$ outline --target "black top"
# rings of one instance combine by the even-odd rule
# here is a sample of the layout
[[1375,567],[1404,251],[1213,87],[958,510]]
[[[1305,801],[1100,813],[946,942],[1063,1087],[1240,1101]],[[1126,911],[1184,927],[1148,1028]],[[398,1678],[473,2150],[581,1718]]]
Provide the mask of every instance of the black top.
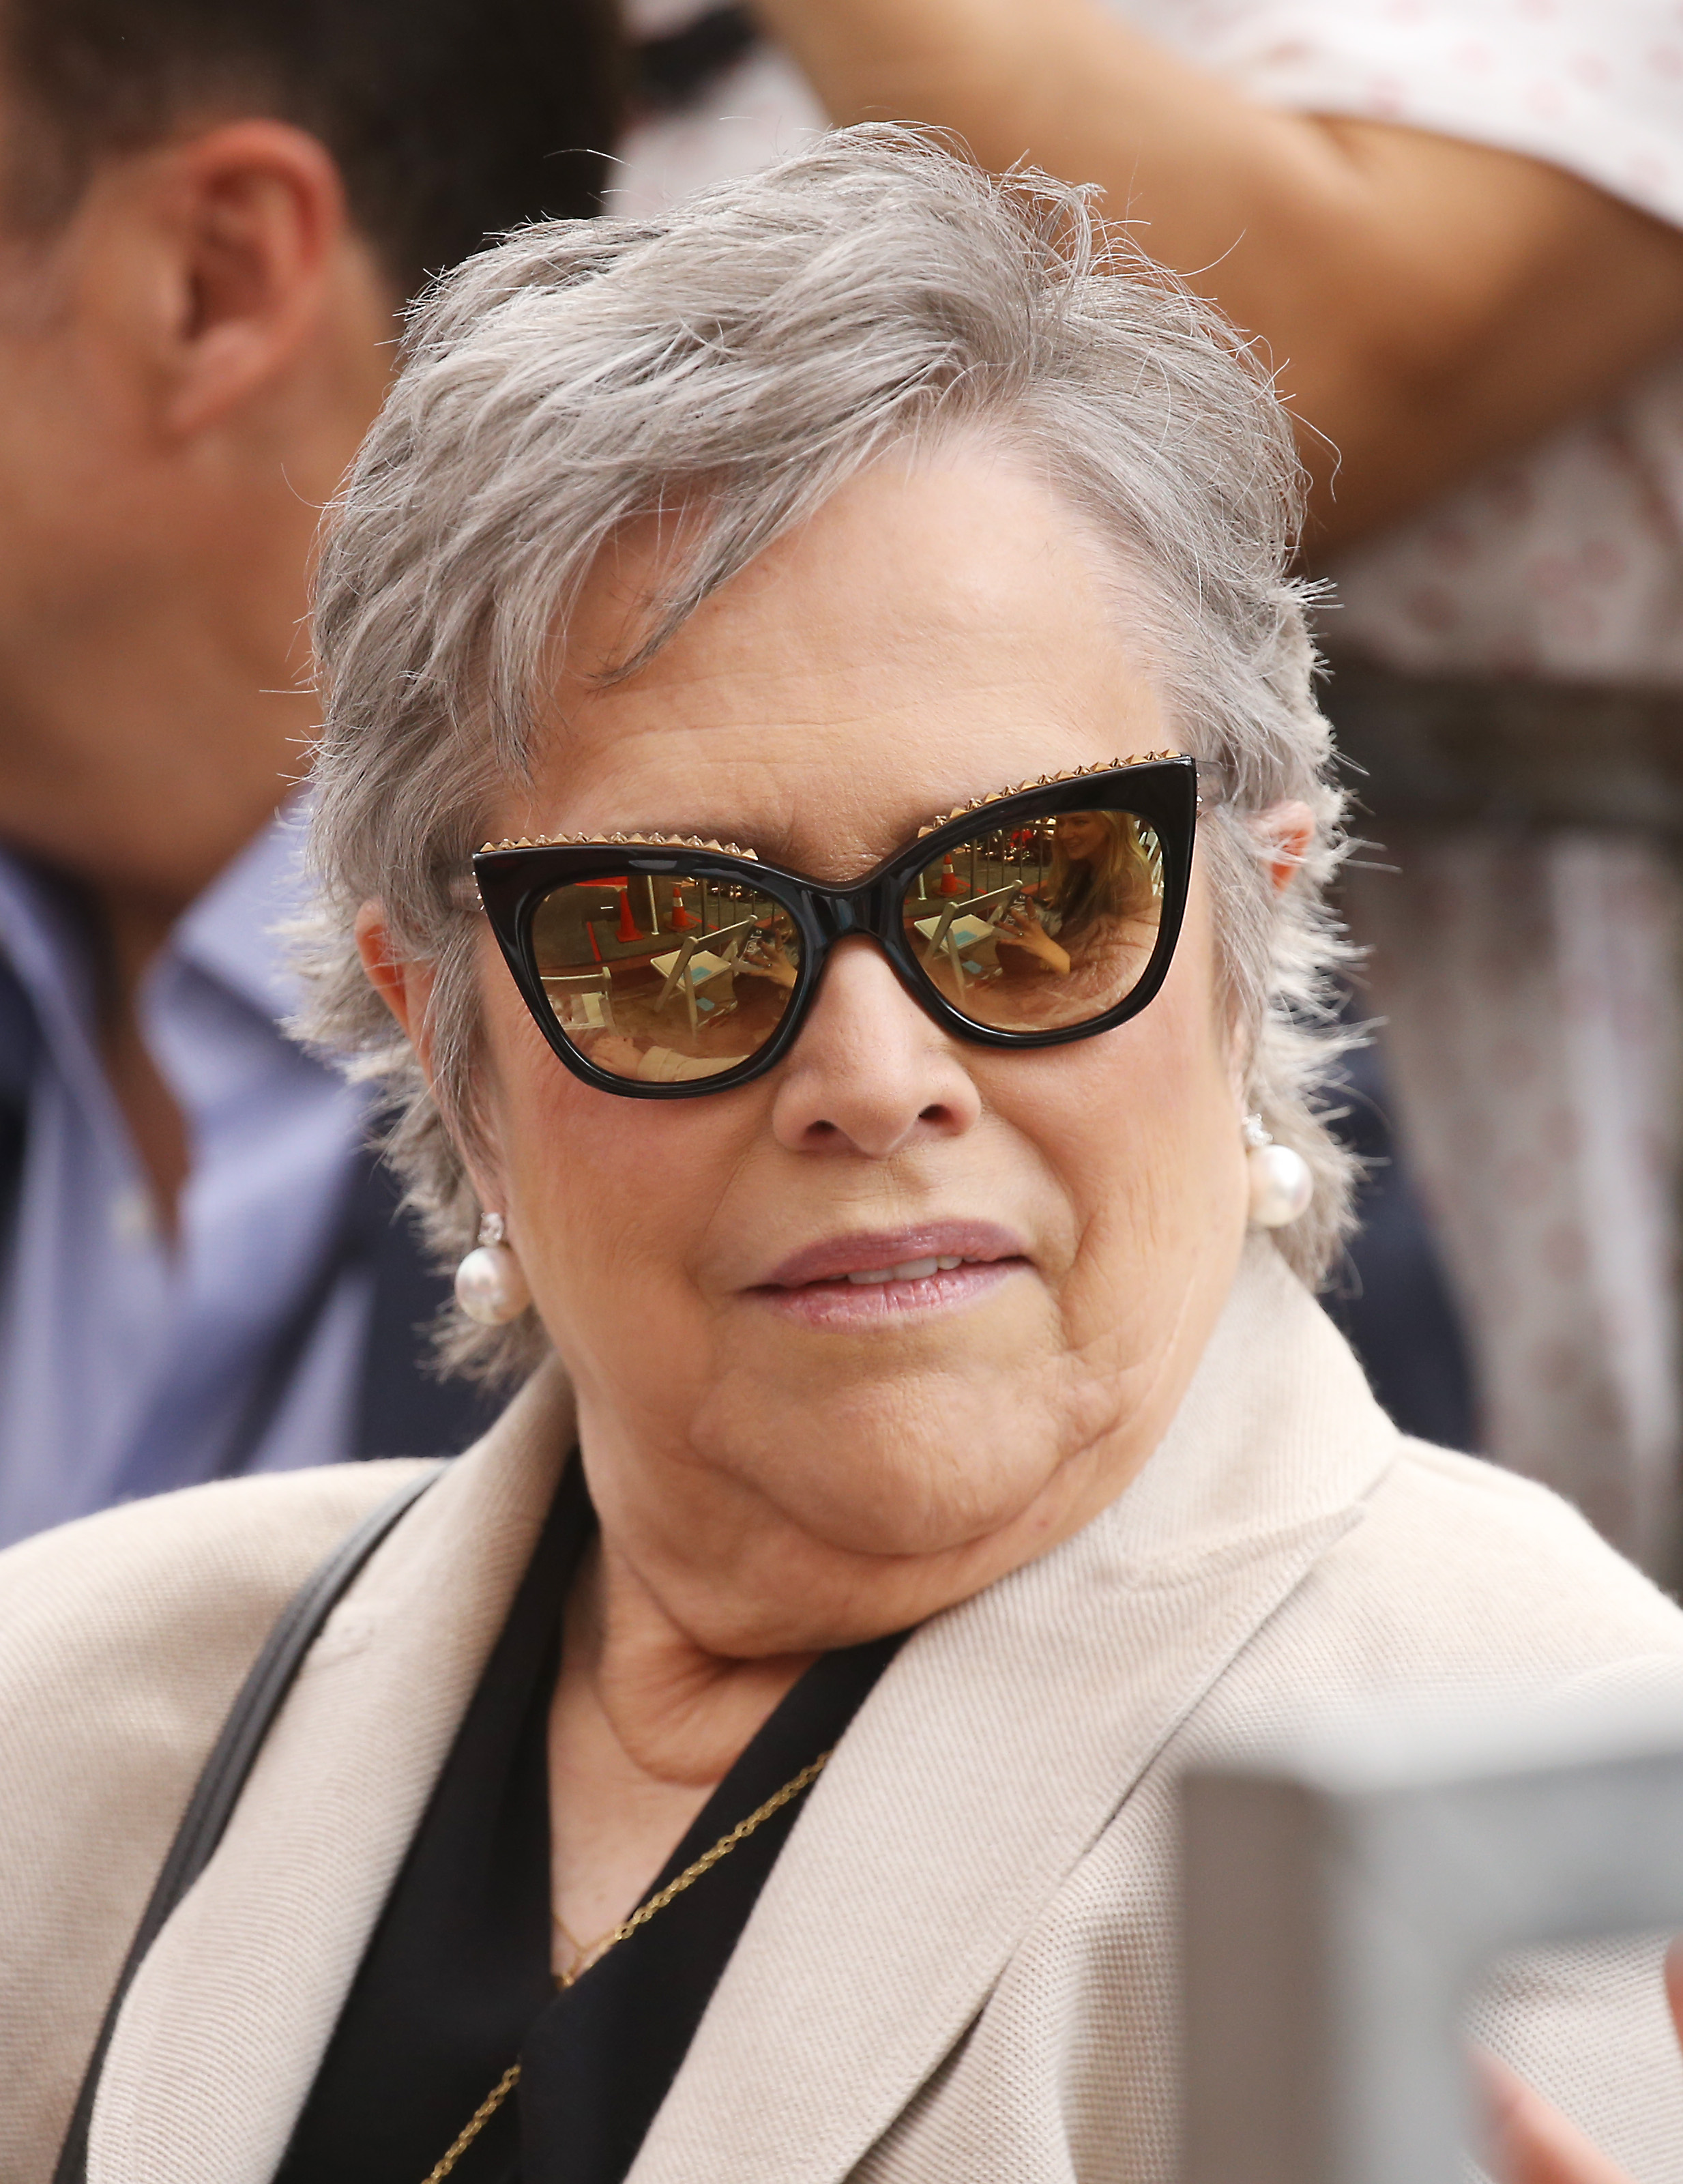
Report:
[[[561,1607],[594,1522],[577,1461],[571,1468],[368,1948],[276,2184],[421,2184],[512,2060],[521,2060],[521,2086],[457,2164],[452,2184],[620,2184],[636,2154],[804,1800],[799,1797],[565,1992],[550,1975],[550,1856],[546,1754],[548,1710],[560,1660]],[[823,1657],[790,1691],[732,1769],[649,1889],[662,1887],[839,1738],[900,1641],[893,1637]]]

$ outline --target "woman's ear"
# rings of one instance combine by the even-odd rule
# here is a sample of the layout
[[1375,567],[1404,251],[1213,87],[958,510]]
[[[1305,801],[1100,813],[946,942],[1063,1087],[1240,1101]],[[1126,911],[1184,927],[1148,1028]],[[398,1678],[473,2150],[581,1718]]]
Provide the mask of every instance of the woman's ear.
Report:
[[[431,965],[406,959],[393,945],[382,902],[374,899],[363,905],[354,921],[354,935],[366,975],[408,1039],[436,1095],[437,1086],[431,1051],[430,1011],[436,976]],[[458,1144],[480,1203],[488,1208],[500,1206],[505,1198],[493,1147],[477,1139],[472,1147]]]
[[432,1074],[427,1029],[434,976],[432,967],[406,959],[394,950],[382,903],[376,900],[365,902],[358,912],[354,928],[355,942],[368,978],[397,1021],[428,1074]]
[[1284,892],[1301,869],[1315,840],[1315,817],[1307,805],[1293,800],[1273,805],[1254,816],[1250,824],[1267,859],[1272,883],[1276,892]]

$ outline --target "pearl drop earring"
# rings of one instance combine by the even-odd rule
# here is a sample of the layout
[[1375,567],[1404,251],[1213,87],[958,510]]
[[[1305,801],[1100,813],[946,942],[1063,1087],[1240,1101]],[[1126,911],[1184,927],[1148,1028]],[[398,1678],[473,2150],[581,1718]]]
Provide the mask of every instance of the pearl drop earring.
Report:
[[505,1224],[502,1215],[493,1212],[482,1216],[476,1245],[459,1263],[454,1277],[454,1293],[459,1306],[469,1318],[486,1326],[504,1325],[517,1318],[531,1302],[531,1291],[517,1256],[505,1241]]
[[1314,1179],[1307,1162],[1294,1149],[1274,1142],[1257,1113],[1246,1117],[1242,1129],[1248,1152],[1250,1225],[1269,1230],[1291,1224],[1307,1211],[1313,1195]]

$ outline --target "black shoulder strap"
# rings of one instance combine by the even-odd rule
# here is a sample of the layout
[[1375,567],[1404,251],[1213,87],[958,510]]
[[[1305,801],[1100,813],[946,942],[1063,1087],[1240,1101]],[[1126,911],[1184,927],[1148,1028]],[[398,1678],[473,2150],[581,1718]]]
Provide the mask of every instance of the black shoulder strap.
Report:
[[206,1867],[220,1841],[270,1729],[309,1648],[330,1614],[372,1553],[443,1468],[439,1465],[404,1485],[354,1529],[302,1586],[278,1618],[232,1704],[160,1869],[107,2007],[54,2174],[54,2184],[85,2184],[91,2116],[109,2046],[124,2000],[141,1964],[170,1914]]

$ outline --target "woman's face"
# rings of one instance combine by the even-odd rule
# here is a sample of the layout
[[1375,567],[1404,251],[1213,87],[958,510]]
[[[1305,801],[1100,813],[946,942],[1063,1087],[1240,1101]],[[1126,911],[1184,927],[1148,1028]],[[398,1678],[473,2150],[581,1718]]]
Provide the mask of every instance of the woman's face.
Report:
[[[550,1054],[485,934],[483,975],[493,1173],[479,1176],[484,1202],[504,1210],[543,1320],[577,1385],[588,1478],[603,1518],[671,1612],[705,1644],[733,1653],[795,1650],[898,1627],[968,1594],[1073,1531],[1119,1491],[1167,1427],[1232,1280],[1245,1228],[1245,1176],[1232,1041],[1218,1003],[1207,894],[1199,874],[1168,984],[1140,1017],[1099,1038],[1045,1051],[997,1052],[955,1041],[917,1009],[872,943],[841,943],[795,1049],[760,1082],[683,1102],[634,1101],[586,1087]],[[492,834],[657,830],[732,840],[827,881],[852,880],[951,805],[1027,777],[1173,744],[1124,609],[1128,582],[1028,471],[975,451],[860,479],[714,597],[642,673],[600,688],[589,671],[621,650],[661,572],[653,533],[622,540],[587,593],[533,784],[489,816]]]
[[1054,823],[1055,843],[1072,863],[1090,863],[1101,857],[1109,838],[1102,819],[1096,813],[1077,812],[1062,815]]

